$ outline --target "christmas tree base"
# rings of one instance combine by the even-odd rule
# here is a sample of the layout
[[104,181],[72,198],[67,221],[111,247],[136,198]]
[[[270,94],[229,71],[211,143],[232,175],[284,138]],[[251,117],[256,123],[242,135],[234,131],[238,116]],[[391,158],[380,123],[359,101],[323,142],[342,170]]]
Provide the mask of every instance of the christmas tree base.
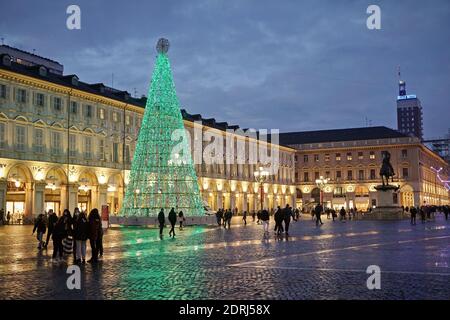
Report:
[[[157,217],[151,217],[131,216],[127,217],[115,216],[110,216],[109,221],[110,225],[133,226],[159,226],[159,223]],[[184,226],[194,225],[214,225],[218,224],[215,216],[202,215],[204,216],[193,216],[185,217]],[[166,225],[170,225],[170,224],[166,216]],[[177,226],[179,223],[177,220]]]

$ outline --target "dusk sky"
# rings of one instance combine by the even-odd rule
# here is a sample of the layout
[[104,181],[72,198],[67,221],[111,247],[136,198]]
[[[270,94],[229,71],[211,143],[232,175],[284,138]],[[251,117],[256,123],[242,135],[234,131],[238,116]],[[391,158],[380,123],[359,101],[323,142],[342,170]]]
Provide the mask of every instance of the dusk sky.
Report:
[[[278,128],[281,132],[356,127],[366,126],[366,116],[373,126],[381,124],[396,129],[397,66],[401,65],[402,77],[407,83],[407,94],[417,94],[422,103],[424,115],[424,133],[426,138],[442,136],[449,131],[450,121],[450,0],[418,1],[249,1],[245,0],[227,1],[202,0],[182,1],[2,1],[0,5],[0,35],[6,44],[56,60],[63,64],[66,74],[77,74],[82,82],[111,84],[114,72],[114,87],[134,93],[135,87],[138,95],[147,94],[156,54],[155,45],[158,38],[167,37],[171,44],[169,54],[178,96],[182,106],[190,113],[197,113],[246,128]],[[81,7],[81,30],[67,30],[66,25],[66,9],[72,3]],[[371,3],[381,6],[381,30],[370,30],[366,28],[367,8]]]

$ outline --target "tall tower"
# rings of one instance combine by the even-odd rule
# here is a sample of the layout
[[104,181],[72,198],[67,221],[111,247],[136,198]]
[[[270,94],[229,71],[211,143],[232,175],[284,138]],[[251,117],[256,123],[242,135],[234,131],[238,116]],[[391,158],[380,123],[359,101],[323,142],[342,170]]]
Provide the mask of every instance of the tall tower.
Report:
[[409,135],[417,137],[421,140],[423,140],[423,115],[421,103],[416,95],[407,95],[406,88],[406,82],[403,80],[399,80],[399,94],[397,98],[397,115],[398,131]]

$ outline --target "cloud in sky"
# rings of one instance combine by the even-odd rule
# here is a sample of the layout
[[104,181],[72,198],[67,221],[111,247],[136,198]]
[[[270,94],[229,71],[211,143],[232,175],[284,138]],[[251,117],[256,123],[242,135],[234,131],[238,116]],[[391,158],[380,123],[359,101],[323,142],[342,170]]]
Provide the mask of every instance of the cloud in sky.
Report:
[[1,3],[0,18],[0,36],[5,38],[6,43],[59,61],[64,64],[66,73],[75,73],[85,82],[103,82],[110,86],[114,72],[114,86],[139,95],[147,93],[155,56],[155,43],[160,36],[168,37],[172,45],[169,52],[178,94],[182,105],[190,112],[246,127],[267,128],[278,128],[282,131],[294,131],[365,126],[365,118],[370,119],[373,125],[396,127],[397,66],[401,64],[403,77],[407,82],[408,93],[417,93],[423,104],[425,133],[427,137],[441,136],[448,131],[450,114],[450,43],[450,2],[446,0],[429,2],[417,1],[378,1],[382,11],[382,30],[370,31],[366,27],[368,1],[260,1],[252,0],[219,1],[213,0],[195,1],[144,1],[130,0],[126,2],[98,1],[77,1],[82,13],[82,30],[68,31],[65,26],[69,1],[18,1]]

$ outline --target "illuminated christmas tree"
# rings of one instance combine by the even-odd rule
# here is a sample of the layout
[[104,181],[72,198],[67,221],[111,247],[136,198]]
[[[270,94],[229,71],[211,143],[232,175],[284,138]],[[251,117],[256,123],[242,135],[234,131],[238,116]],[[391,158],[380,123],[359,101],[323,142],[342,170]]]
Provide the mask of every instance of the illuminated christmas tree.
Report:
[[159,39],[157,46],[158,55],[152,77],[144,115],[135,152],[132,163],[130,177],[120,215],[141,217],[150,216],[155,217],[162,207],[167,214],[172,207],[182,211],[187,216],[202,215],[204,212],[195,170],[193,165],[189,146],[190,142],[187,137],[172,76],[170,65],[167,55],[169,44],[168,39]]

